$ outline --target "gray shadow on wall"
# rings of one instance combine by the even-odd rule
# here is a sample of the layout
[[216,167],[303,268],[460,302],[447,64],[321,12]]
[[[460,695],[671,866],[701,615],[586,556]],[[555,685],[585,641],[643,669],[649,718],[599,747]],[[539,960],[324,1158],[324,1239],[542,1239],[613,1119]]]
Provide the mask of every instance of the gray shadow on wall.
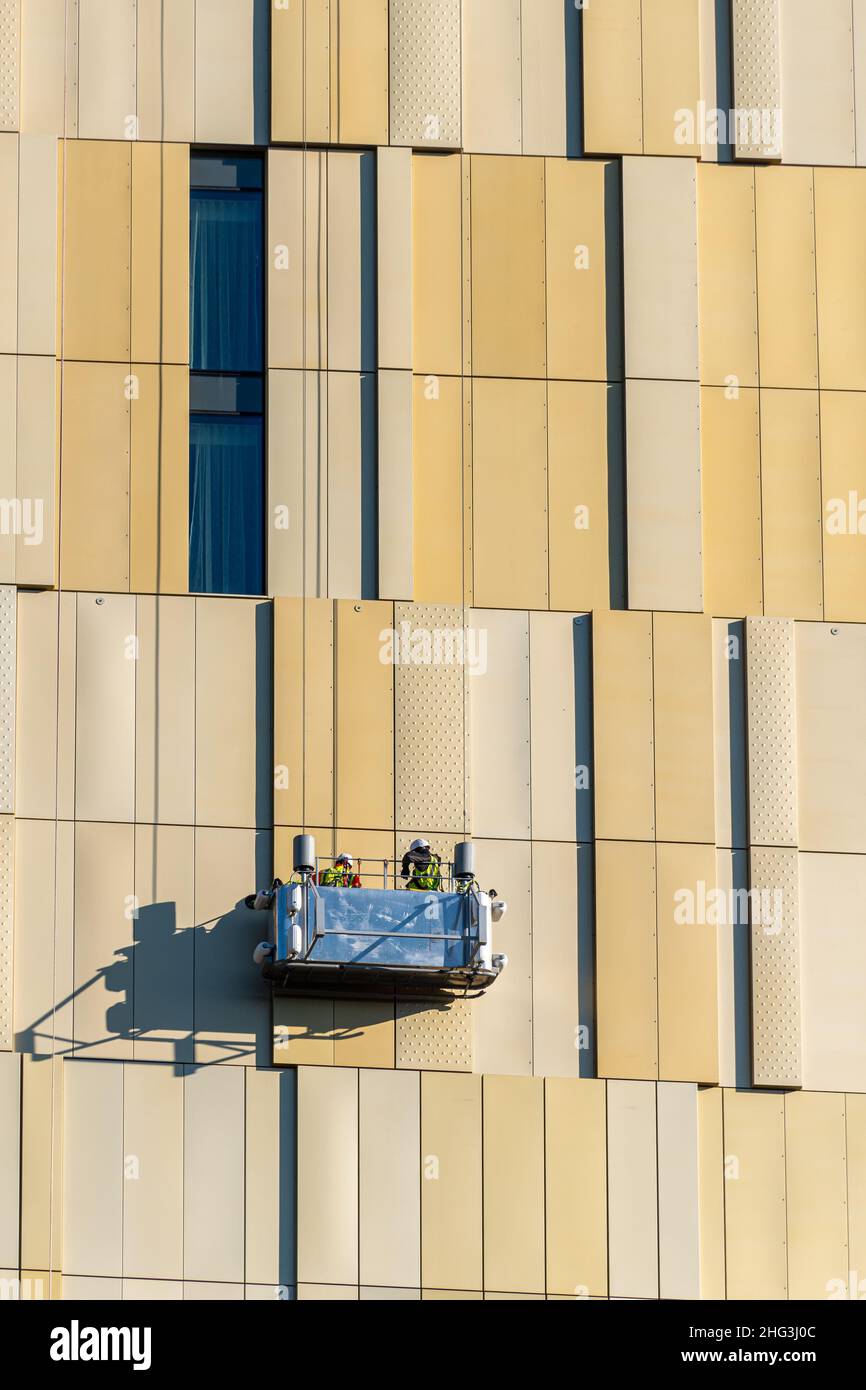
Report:
[[254,144],[261,146],[268,145],[270,138],[270,7],[269,0],[254,0],[253,23],[253,95],[254,117]]
[[[733,890],[749,888],[748,839],[748,759],[745,678],[745,621],[728,621],[726,632],[729,717],[729,736],[730,813],[732,854],[732,884]],[[734,998],[735,1058],[736,1086],[751,1087],[751,1056],[752,1038],[751,1015],[751,946],[749,921],[731,924]]]
[[[730,0],[715,0],[716,74],[716,107],[724,112],[727,118],[734,106],[733,91],[733,67],[731,9]],[[733,161],[733,148],[729,138],[718,144],[717,158],[720,163],[727,163]],[[730,130],[726,128],[726,135],[730,137]]]
[[566,153],[568,158],[581,158],[584,153],[582,64],[583,59],[582,10],[578,8],[574,0],[563,0],[564,14],[566,105]]
[[577,852],[577,934],[579,1023],[587,1032],[588,1046],[579,1049],[579,1076],[594,1077],[596,1072],[595,873],[594,826],[594,742],[593,719],[592,622],[589,614],[576,617],[573,624],[574,699],[575,717],[575,797]]

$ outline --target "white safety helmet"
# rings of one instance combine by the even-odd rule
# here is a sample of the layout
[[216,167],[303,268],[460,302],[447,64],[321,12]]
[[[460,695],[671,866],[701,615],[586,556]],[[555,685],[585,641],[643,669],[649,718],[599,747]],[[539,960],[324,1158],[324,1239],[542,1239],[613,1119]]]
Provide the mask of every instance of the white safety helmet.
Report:
[[422,838],[417,838],[410,844],[410,853],[418,850],[430,849],[430,842]]
[[344,864],[349,867],[353,867],[353,859],[351,855],[344,853],[337,856],[335,863],[338,864]]

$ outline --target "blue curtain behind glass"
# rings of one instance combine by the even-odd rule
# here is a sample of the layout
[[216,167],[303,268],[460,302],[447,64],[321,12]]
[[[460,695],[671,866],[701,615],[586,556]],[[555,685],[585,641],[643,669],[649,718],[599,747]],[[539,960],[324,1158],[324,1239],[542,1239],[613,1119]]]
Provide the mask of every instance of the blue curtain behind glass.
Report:
[[190,592],[205,593],[262,594],[264,587],[263,558],[263,427],[261,418],[193,415],[190,422]]
[[191,193],[190,255],[191,351],[190,365],[193,371],[224,372],[258,372],[262,370],[262,198],[260,193],[206,191],[193,189]]

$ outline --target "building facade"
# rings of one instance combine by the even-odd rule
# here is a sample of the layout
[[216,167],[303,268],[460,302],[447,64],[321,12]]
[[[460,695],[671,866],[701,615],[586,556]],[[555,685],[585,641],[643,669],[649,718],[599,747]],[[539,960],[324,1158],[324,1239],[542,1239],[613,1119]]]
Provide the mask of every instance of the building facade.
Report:
[[[108,1299],[821,1299],[866,1297],[866,458],[866,5],[858,0],[0,0],[0,1276],[6,1296]],[[447,1006],[273,997],[251,958],[264,929],[243,896],[292,870],[292,838],[311,831],[323,856],[349,850],[371,878],[421,834],[447,859],[457,840],[475,841],[479,878],[509,902],[495,942],[509,965],[485,998]]]

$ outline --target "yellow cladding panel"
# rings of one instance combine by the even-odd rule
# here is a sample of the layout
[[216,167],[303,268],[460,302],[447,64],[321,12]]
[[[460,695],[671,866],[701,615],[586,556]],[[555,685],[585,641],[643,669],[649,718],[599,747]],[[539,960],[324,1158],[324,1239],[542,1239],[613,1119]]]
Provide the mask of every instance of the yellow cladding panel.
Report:
[[585,146],[587,154],[642,154],[643,147],[641,0],[609,0],[605,5],[587,5],[583,11],[583,61]]
[[[217,597],[196,598],[196,822],[201,825],[239,828],[270,824],[271,815],[269,790],[270,770],[262,765],[263,716],[256,706],[264,697],[270,641],[268,604]],[[226,652],[232,652],[232,662],[226,663]],[[218,687],[219,701],[212,697]]]
[[171,9],[170,32],[166,32],[164,0],[138,0],[136,43],[137,65],[136,92],[140,139],[144,140],[189,141],[194,137],[195,0],[174,0]]
[[824,615],[827,621],[863,621],[866,616],[866,550],[863,543],[866,519],[860,510],[866,497],[866,461],[861,445],[866,431],[866,393],[822,392],[820,406],[824,566]]
[[388,633],[393,630],[393,604],[382,602],[355,603],[340,600],[336,607],[336,799],[338,824],[386,829],[394,825],[393,665],[388,659]]
[[700,373],[703,384],[754,387],[758,385],[758,339],[755,205],[755,170],[750,167],[739,168],[729,165],[702,164],[698,166],[698,224],[700,332]]
[[337,0],[299,0],[287,6],[271,7],[271,132],[273,141],[327,143],[330,137],[330,4],[337,5]]
[[[572,614],[540,613],[530,613],[530,696],[532,783],[531,790],[533,839],[572,842],[576,837],[576,764],[575,619]],[[588,623],[583,623],[581,633],[587,635]]]
[[607,608],[610,601],[608,505],[608,479],[610,452],[618,450],[621,439],[622,387],[591,381],[550,381],[548,388],[548,463],[550,571],[550,608],[562,610]]
[[807,168],[757,168],[755,174],[760,378],[762,387],[816,388],[818,384],[818,359],[815,266],[815,238],[812,170]]
[[482,1290],[482,1080],[481,1075],[421,1072],[421,1201],[422,1277],[425,1290]]
[[359,1075],[359,1210],[360,1284],[416,1289],[420,1281],[420,1081],[418,1072],[375,1072],[362,1070]]
[[733,395],[727,388],[713,387],[701,389],[701,463],[704,612],[725,616],[761,615],[763,608],[761,531],[761,483],[759,403],[757,390],[744,389]]
[[789,1298],[797,1300],[823,1300],[849,1278],[848,1244],[845,1099],[843,1094],[804,1092],[787,1094],[785,1101]]
[[339,140],[341,144],[360,144],[383,146],[388,145],[389,89],[388,0],[339,0]]
[[[705,905],[707,896],[715,889],[716,861],[714,845],[659,844],[657,848],[657,901],[659,1050],[659,1078],[668,1081],[688,1081],[717,1084],[719,1078],[717,930]],[[725,922],[721,929],[731,931]]]
[[656,613],[653,618],[655,770],[656,782],[656,835],[660,841],[681,841],[710,845],[715,843],[712,621],[703,615]]
[[[132,144],[132,235],[131,327],[133,359],[143,362],[187,363],[189,359],[189,148],[183,144]],[[67,280],[79,272],[72,262],[67,265]]]
[[861,170],[831,169],[815,169],[815,221],[820,359],[820,385],[825,389],[866,391],[866,267],[862,253],[862,228],[866,211],[866,173]]
[[18,220],[19,180],[18,135],[2,131],[0,135],[0,190],[6,210],[0,235],[0,352],[14,354],[18,344]]
[[130,404],[131,424],[130,503],[130,591],[140,593],[165,592],[184,595],[188,589],[189,563],[188,545],[189,525],[189,377],[186,367],[146,365],[133,368],[138,392]]
[[596,979],[598,1026],[598,1073],[603,1077],[655,1080],[658,1076],[658,1014],[655,879],[655,845],[632,842],[596,841]]
[[593,651],[596,835],[603,839],[654,839],[655,832],[653,722],[653,670],[652,617],[649,613],[603,612],[593,613]]
[[760,414],[764,615],[819,620],[823,618],[823,562],[819,393],[790,390],[763,390],[760,396]]
[[126,141],[76,141],[65,141],[65,218],[62,277],[63,313],[62,347],[65,358],[99,362],[128,362],[130,358],[130,286],[131,157],[134,146]]
[[538,378],[546,375],[545,252],[544,159],[524,157],[473,157],[471,162],[472,244],[472,369],[477,376]]
[[46,1269],[62,1265],[62,1139],[63,1135],[62,1112],[63,1066],[61,1060],[51,1061],[26,1055],[23,1059],[21,1137],[21,1266]]
[[414,597],[417,602],[459,603],[463,601],[463,466],[463,388],[460,378],[415,377],[412,412],[413,460],[414,549],[413,553]]
[[473,438],[474,602],[483,607],[547,609],[548,605],[547,518],[547,396],[545,382],[475,379],[473,387]]
[[447,156],[415,153],[412,158],[413,277],[413,366],[416,373],[460,374],[462,361],[462,280],[463,268],[462,157],[458,154]]
[[[848,1216],[849,1264],[851,1268],[861,1271],[866,1267],[866,1094],[850,1094],[845,1097],[846,1107]],[[866,1275],[860,1274],[858,1294],[866,1293]]]
[[684,140],[682,135],[699,134],[688,129],[688,122],[683,122],[683,112],[696,124],[701,93],[700,70],[700,24],[699,7],[694,0],[644,0],[642,7],[642,54],[644,153],[648,155],[673,155],[698,156],[701,152],[700,139]]
[[547,1237],[546,1258],[548,1295],[606,1297],[608,1289],[607,1266],[606,1088],[604,1081],[549,1078],[545,1081],[545,1160]]
[[532,847],[532,956],[533,1070],[536,1075],[577,1076],[580,1068],[578,930],[578,876],[587,860],[580,864],[579,851],[574,844],[534,841]]
[[158,599],[140,596],[136,605],[137,648],[135,710],[136,750],[136,821],[163,823],[171,828],[194,823],[195,748],[195,602],[188,598],[169,596]]
[[725,1198],[727,1271],[727,1296],[731,1299],[785,1299],[787,1295],[787,1255],[784,1097],[780,1094],[725,1090],[724,1094]]
[[545,235],[548,332],[547,330],[548,376],[578,381],[604,381],[609,377],[606,323],[606,282],[607,252],[605,236],[605,189],[616,167],[601,161],[545,160]]
[[63,368],[60,566],[63,588],[79,590],[104,589],[119,592],[129,590],[129,548],[130,404],[127,386],[128,366],[96,362],[66,362]]
[[511,1293],[544,1293],[545,1287],[544,1141],[544,1081],[539,1077],[485,1076],[483,1084],[484,1141],[484,1288]]
[[333,823],[334,710],[333,705],[333,604],[327,600],[277,599],[274,604],[275,635],[274,639],[275,689],[281,692],[274,711],[275,821],[281,825],[317,825]]
[[124,1184],[123,1224],[123,1276],[158,1279],[183,1278],[183,1161],[184,1091],[183,1078],[173,1066],[130,1065],[124,1068],[123,1089],[123,1130],[125,1154],[134,1156],[138,1166],[127,1174],[134,1179]]
[[[278,1066],[333,1066],[335,1057],[334,1034],[334,1000],[275,997],[273,1001],[273,1065]],[[292,865],[285,865],[282,871],[290,874]]]
[[697,1094],[698,1128],[700,1259],[700,1286],[702,1299],[725,1300],[725,1198],[723,1116],[723,1092],[718,1086],[699,1090]]

